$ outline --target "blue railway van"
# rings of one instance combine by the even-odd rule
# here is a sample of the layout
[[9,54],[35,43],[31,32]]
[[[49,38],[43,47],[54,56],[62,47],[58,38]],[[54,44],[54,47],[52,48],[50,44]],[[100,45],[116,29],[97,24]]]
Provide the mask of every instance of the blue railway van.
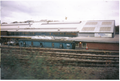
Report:
[[34,47],[47,48],[53,48],[66,49],[75,49],[75,42],[73,41],[68,40],[70,41],[67,40],[51,40],[37,39],[19,39],[19,46],[22,47]]
[[8,32],[4,31],[1,31],[1,35],[15,36],[44,36],[42,35],[49,36],[58,36],[62,37],[60,36],[65,37],[77,37],[78,33],[79,32],[21,32],[15,31],[14,33],[14,31],[6,33]]

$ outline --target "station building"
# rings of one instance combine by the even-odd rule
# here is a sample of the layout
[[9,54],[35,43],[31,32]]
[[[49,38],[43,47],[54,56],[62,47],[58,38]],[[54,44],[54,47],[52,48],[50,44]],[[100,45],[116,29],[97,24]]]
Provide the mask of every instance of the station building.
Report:
[[76,41],[76,45],[78,46],[78,49],[87,49],[85,48],[89,49],[104,50],[119,50],[119,35],[115,35],[115,21],[113,20],[91,20],[93,21],[89,21],[85,22],[85,23],[81,28],[79,31],[78,35],[79,36],[75,38],[71,38]]
[[25,37],[30,36],[28,37],[39,36],[47,36],[62,37],[68,37],[67,41],[68,40],[72,40],[76,42],[76,48],[79,49],[84,49],[88,48],[89,49],[106,50],[119,50],[119,35],[116,35],[115,32],[115,20],[90,20],[88,21],[69,22],[40,22],[26,23],[22,23],[6,24],[2,24],[1,27],[1,36],[3,37],[10,36],[19,37],[23,36]]

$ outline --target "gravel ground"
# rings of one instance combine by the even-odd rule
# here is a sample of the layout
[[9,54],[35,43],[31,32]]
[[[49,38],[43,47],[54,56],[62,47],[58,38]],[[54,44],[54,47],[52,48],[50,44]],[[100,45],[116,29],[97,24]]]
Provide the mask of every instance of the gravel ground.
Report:
[[[119,79],[119,68],[113,67],[81,67],[69,66],[71,67],[67,66],[60,67],[57,66],[53,68],[58,70],[56,71],[59,72],[64,72],[63,76],[62,77],[62,78],[69,79],[81,79],[85,80],[88,79],[86,80],[98,79],[96,80],[101,79],[107,79],[105,80],[110,79]],[[57,73],[54,73],[53,76],[56,76]]]
[[[119,68],[113,67],[86,67],[70,66],[54,66],[53,65],[52,70],[50,66],[44,66],[44,70],[46,71],[48,76],[51,77],[48,79],[59,79],[57,80],[61,79],[74,80],[115,80],[117,79],[118,81],[119,77]],[[7,68],[7,66],[5,70],[5,68],[1,70],[3,71],[2,72],[6,75],[3,76],[5,76],[4,79],[13,79],[15,78],[19,80],[19,77],[20,76],[22,75],[19,74],[18,76],[18,69],[10,70],[8,74]],[[24,77],[22,77],[20,79],[24,79]],[[42,75],[40,74],[38,73],[38,75]],[[30,79],[32,78],[28,78],[28,80]],[[29,67],[26,68],[29,69]],[[35,74],[34,72],[33,74]],[[36,77],[35,79],[37,79]]]

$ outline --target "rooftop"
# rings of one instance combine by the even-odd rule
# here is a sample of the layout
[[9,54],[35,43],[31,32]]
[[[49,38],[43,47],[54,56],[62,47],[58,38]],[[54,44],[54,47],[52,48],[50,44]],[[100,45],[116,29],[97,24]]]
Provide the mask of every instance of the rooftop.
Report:
[[[109,33],[113,33],[114,32],[115,22],[114,20],[88,20],[90,21],[86,21],[72,22],[53,22],[45,23],[39,22],[28,24],[20,23],[22,24],[18,23],[20,24],[7,24],[7,25],[5,24],[1,25],[1,31],[5,31],[10,30],[10,31],[14,30],[23,31],[48,31],[46,30],[53,32],[51,31],[55,31],[60,30],[57,32],[67,31],[65,32],[70,31],[79,31],[81,33],[97,33],[95,32],[100,33],[107,33],[105,32]],[[55,30],[52,29],[54,28]]]
[[112,33],[114,30],[115,21],[113,20],[90,20],[92,21],[87,21],[79,32],[82,32],[80,33],[85,32],[108,32]]
[[119,43],[119,35],[117,33],[114,38],[110,38],[100,37],[102,38],[98,37],[78,37],[70,38],[70,40],[72,40],[80,42],[93,42],[106,43]]

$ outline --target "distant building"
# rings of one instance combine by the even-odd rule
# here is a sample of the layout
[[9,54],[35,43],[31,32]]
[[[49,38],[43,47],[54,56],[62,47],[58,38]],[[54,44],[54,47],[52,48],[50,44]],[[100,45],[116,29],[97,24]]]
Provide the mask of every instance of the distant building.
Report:
[[24,21],[24,23],[28,23],[32,22],[33,24],[34,20],[26,20],[28,21]]
[[7,24],[7,22],[2,22],[2,24]]

